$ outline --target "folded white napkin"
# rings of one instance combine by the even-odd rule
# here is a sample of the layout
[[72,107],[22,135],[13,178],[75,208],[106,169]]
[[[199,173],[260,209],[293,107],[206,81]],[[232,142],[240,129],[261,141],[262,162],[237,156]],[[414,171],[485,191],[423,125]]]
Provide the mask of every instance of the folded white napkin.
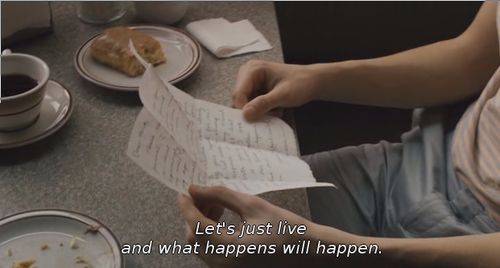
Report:
[[232,23],[222,18],[216,18],[214,19],[209,19],[192,22],[186,26],[187,30],[204,46],[215,55],[220,58],[225,58],[246,53],[267,50],[271,49],[272,47],[266,39],[252,24],[249,20],[243,20]]

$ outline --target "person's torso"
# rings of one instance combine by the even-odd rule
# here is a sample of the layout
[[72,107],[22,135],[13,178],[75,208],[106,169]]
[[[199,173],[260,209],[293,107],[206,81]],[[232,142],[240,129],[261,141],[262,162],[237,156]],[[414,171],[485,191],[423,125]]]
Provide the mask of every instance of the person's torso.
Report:
[[[500,95],[499,91],[500,85],[500,66],[492,77],[476,102],[469,107],[460,120],[457,126],[453,143],[453,163],[455,167],[456,176],[463,181],[469,186],[476,197],[484,206],[491,216],[500,224]],[[497,23],[498,37],[500,37],[500,5],[497,5]]]

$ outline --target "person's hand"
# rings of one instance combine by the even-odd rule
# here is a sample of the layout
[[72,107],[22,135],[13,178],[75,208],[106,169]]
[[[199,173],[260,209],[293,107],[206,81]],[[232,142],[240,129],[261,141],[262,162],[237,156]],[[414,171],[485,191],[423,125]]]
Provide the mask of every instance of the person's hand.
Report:
[[251,60],[241,66],[239,70],[236,84],[232,94],[234,107],[242,109],[243,115],[246,120],[251,121],[257,120],[267,113],[279,108],[295,107],[300,106],[312,100],[314,95],[314,82],[313,73],[311,69],[304,65],[294,65],[284,64],[255,60]]
[[[300,267],[297,258],[304,258],[304,256],[284,255],[280,254],[282,244],[295,244],[299,240],[310,239],[317,225],[287,210],[277,207],[258,197],[237,192],[221,186],[209,187],[190,186],[189,191],[190,197],[184,194],[179,194],[178,203],[186,223],[186,238],[191,245],[198,241],[202,246],[208,241],[215,245],[223,244],[266,245],[272,244],[276,245],[276,254],[268,255],[244,254],[237,257],[231,256],[227,258],[223,255],[204,255],[200,249],[200,256],[210,267],[278,267],[288,263],[290,267]],[[241,225],[236,227],[235,235],[228,235],[224,232],[220,235],[195,235],[196,223],[200,222],[200,230],[209,225],[216,225],[220,218],[225,208],[229,209],[239,214],[242,220],[249,224],[272,224],[272,235],[248,235],[238,238]],[[307,230],[304,235],[275,235],[279,221],[287,220],[290,225],[306,224]]]

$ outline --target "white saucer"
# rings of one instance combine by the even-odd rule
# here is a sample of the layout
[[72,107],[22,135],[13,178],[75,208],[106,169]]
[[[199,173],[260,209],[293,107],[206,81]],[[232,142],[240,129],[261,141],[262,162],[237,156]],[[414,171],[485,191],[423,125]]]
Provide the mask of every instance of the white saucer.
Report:
[[117,240],[110,230],[96,220],[84,215],[74,212],[58,210],[36,210],[10,216],[0,220],[0,267],[10,267],[15,263],[28,261],[35,262],[34,267],[91,267],[122,268],[124,264]]
[[28,127],[20,130],[8,132],[0,132],[0,149],[14,148],[30,144],[49,136],[62,127],[68,120],[72,112],[73,106],[71,95],[63,86],[53,80],[49,80],[47,83],[46,93],[42,102],[40,115],[35,123]]
[[[167,62],[156,66],[155,69],[162,79],[173,84],[182,80],[190,76],[197,68],[201,61],[201,48],[198,42],[188,34],[181,30],[173,27],[144,25],[142,26],[132,26],[128,28],[148,34],[159,42],[167,59]],[[137,91],[142,76],[131,77],[95,61],[90,54],[90,47],[95,39],[101,36],[104,33],[99,33],[88,40],[76,51],[74,63],[77,71],[82,77],[91,82],[106,88],[124,91]]]

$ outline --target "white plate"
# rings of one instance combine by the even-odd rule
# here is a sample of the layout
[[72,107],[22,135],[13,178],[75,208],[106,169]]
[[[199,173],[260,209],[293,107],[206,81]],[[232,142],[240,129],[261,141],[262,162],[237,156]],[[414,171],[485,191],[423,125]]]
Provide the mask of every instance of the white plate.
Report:
[[[34,261],[37,268],[51,267],[78,268],[87,267],[120,268],[124,266],[118,242],[111,232],[99,222],[86,216],[74,212],[55,210],[37,210],[14,215],[0,220],[0,267],[10,268],[15,262]],[[91,226],[95,228],[93,232],[88,231]],[[77,263],[79,259],[81,263]]]
[[18,147],[30,144],[47,137],[55,132],[63,126],[68,120],[72,112],[73,104],[70,93],[61,85],[55,81],[49,80],[47,83],[46,93],[42,102],[40,115],[35,123],[28,127],[20,130],[7,132],[0,132],[0,149],[4,149]]
[[[196,70],[200,63],[201,59],[201,46],[190,35],[176,28],[161,26],[131,26],[129,28],[143,32],[151,36],[160,43],[168,61],[155,67],[161,78],[173,84],[182,80],[188,77]],[[92,59],[89,48],[94,40],[104,33],[100,33],[87,40],[77,51],[75,57],[75,66],[80,75],[88,81],[107,88],[126,91],[137,91],[140,82],[141,76],[135,77],[130,77],[118,71],[99,63]]]

